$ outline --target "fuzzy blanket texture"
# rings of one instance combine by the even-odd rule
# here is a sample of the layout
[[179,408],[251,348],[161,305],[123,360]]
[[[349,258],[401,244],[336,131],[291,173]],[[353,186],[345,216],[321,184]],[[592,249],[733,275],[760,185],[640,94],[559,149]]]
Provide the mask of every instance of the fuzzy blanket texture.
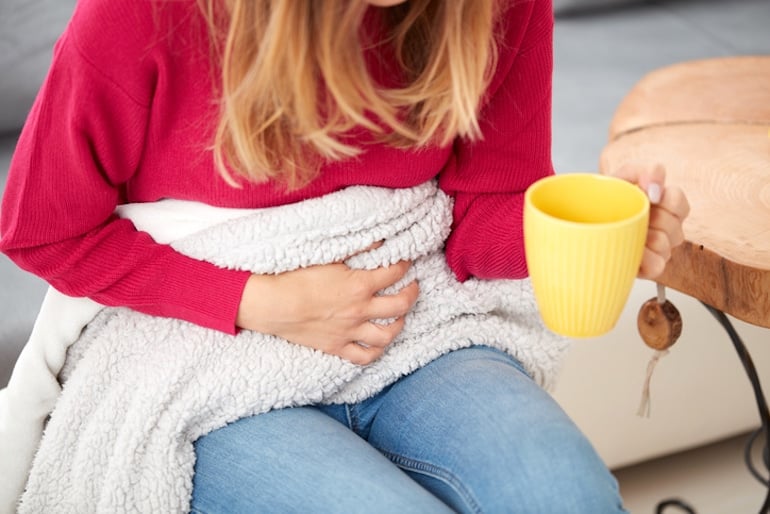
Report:
[[[421,292],[402,332],[379,360],[364,367],[269,335],[247,331],[231,336],[178,320],[149,316],[124,308],[100,308],[68,350],[58,377],[63,386],[39,444],[19,507],[19,512],[188,512],[195,456],[192,444],[198,437],[237,419],[273,409],[310,404],[361,401],[446,352],[479,343],[503,349],[519,359],[537,382],[550,388],[568,343],[543,327],[527,280],[456,281],[441,252],[451,224],[451,200],[431,182],[416,187],[396,190],[371,187],[354,187],[312,200],[275,208],[247,211],[171,242],[179,252],[229,268],[245,269],[257,273],[277,273],[302,267],[345,260],[350,267],[371,269],[405,259],[415,261],[408,275],[391,289],[396,290],[417,278]],[[141,206],[137,206],[135,223],[161,241],[164,223],[149,215],[143,224]],[[379,240],[385,243],[378,248],[357,254]]]

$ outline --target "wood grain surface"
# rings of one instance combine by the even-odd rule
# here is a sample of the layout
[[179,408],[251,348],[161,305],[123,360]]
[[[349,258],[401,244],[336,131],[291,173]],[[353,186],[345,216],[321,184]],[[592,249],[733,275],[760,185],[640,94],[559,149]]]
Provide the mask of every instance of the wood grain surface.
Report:
[[692,210],[684,225],[686,243],[675,250],[660,283],[694,297],[737,318],[770,329],[770,57],[742,57],[691,62],[662,69],[647,76],[630,92],[617,111],[611,127],[611,139],[601,156],[600,171],[607,173],[628,162],[651,165],[659,162],[666,167],[668,183],[680,186],[687,194]]
[[735,123],[770,125],[770,56],[743,56],[690,61],[665,67],[649,73],[640,80],[621,102],[610,125],[609,139],[613,140],[623,134],[652,126],[671,124],[706,124]]

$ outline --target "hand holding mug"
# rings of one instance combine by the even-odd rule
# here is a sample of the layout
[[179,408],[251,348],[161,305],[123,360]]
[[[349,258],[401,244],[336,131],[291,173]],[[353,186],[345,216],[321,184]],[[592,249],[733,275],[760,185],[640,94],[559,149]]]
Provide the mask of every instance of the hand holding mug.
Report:
[[646,192],[651,203],[650,210],[648,233],[639,273],[639,278],[655,279],[661,275],[671,255],[672,249],[681,244],[684,240],[682,225],[690,210],[689,204],[683,191],[678,187],[665,185],[666,172],[662,165],[657,165],[652,168],[636,166],[632,164],[626,164],[610,175],[635,184]]
[[626,303],[635,277],[655,279],[662,273],[674,247],[683,241],[682,223],[690,208],[680,188],[665,187],[665,170],[659,166],[649,170],[627,165],[611,176],[592,174],[564,174],[544,178],[531,185],[525,195],[524,218],[525,251],[533,288],[544,323],[553,331],[570,337],[592,337],[604,334],[614,327]]

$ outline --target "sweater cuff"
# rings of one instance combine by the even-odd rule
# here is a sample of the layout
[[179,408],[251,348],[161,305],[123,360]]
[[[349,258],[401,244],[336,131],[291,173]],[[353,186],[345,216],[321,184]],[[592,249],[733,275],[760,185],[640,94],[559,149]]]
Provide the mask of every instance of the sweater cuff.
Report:
[[461,282],[472,276],[482,279],[520,279],[528,276],[523,241],[523,194],[509,194],[477,195],[467,206],[455,205],[466,212],[459,213],[462,217],[450,236],[446,248],[447,263]]
[[163,281],[167,296],[159,302],[163,306],[161,315],[185,320],[204,327],[211,328],[232,335],[237,334],[236,319],[245,284],[252,273],[245,271],[225,269],[204,261],[201,261],[177,254],[181,259],[173,266],[169,266]]

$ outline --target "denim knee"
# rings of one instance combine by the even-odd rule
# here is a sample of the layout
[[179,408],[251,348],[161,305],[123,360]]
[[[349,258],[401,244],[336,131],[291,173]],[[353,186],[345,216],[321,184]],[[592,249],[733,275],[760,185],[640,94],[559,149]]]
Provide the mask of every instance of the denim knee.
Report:
[[517,365],[514,359],[487,348],[472,348],[442,358],[395,385],[383,401],[374,420],[369,441],[417,481],[459,512],[608,513],[623,511],[616,481],[589,442],[550,395],[533,382]]

